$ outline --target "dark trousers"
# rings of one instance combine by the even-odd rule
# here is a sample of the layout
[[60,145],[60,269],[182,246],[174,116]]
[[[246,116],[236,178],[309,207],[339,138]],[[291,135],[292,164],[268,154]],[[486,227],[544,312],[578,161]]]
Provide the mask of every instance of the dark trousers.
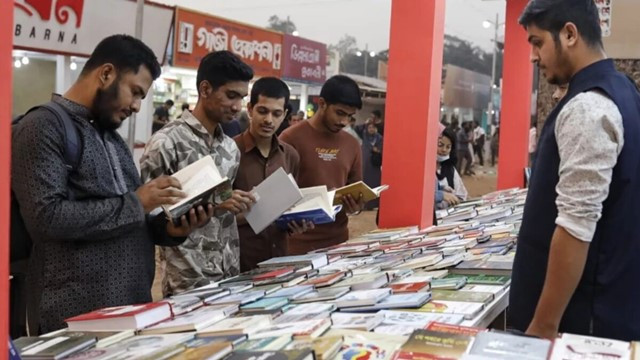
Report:
[[[470,150],[468,149],[468,145],[464,146],[463,145],[463,149],[458,150],[457,155],[458,158],[457,169],[460,174],[467,174],[471,172],[472,159],[472,155]],[[463,167],[463,164],[465,165],[464,170],[465,171],[462,171]],[[466,161],[466,164],[463,162]]]
[[473,146],[475,154],[478,156],[480,165],[483,166],[484,166],[484,143],[480,144],[478,144]]

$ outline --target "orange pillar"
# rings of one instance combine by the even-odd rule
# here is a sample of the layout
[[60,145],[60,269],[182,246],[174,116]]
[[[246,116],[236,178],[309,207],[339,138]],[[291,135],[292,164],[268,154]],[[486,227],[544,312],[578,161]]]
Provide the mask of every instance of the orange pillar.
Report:
[[503,77],[502,102],[502,110],[500,122],[500,130],[499,155],[497,188],[502,189],[524,186],[524,171],[528,163],[528,134],[531,116],[531,104],[533,77],[533,68],[530,59],[530,46],[527,41],[527,34],[523,27],[518,24],[518,19],[529,0],[507,0]]
[[9,307],[8,303],[9,297],[9,233],[10,199],[10,158],[11,139],[12,79],[12,70],[13,18],[13,1],[0,1],[0,79],[3,79],[0,83],[0,146],[0,360],[8,359],[8,351]]
[[390,189],[382,194],[379,226],[383,228],[413,225],[418,225],[422,228],[432,224],[433,217],[436,153],[439,128],[440,96],[443,53],[445,9],[445,0],[393,0],[391,15],[390,48],[385,123],[382,183],[390,185]]

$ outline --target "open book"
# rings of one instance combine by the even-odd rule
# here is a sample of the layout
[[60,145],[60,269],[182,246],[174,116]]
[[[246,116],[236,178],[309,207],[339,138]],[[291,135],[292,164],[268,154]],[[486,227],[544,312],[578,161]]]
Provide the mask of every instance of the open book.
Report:
[[327,191],[327,187],[323,185],[314,187],[300,189],[303,196],[301,200],[296,203],[293,207],[281,215],[276,221],[277,226],[282,229],[288,229],[287,225],[292,221],[301,222],[302,220],[311,221],[316,225],[321,224],[330,223],[335,221],[335,217],[342,209],[342,205],[333,206],[335,191]]
[[179,218],[195,206],[209,202],[212,202],[212,197],[216,188],[228,182],[227,177],[222,177],[217,168],[213,158],[210,156],[205,156],[172,175],[181,183],[183,192],[187,194],[187,197],[174,205],[163,205],[162,207],[167,217],[175,223],[179,223]]
[[334,205],[342,204],[342,197],[350,194],[356,201],[361,193],[362,193],[364,201],[367,202],[379,198],[381,193],[390,187],[387,185],[382,185],[373,189],[360,180],[359,182],[353,183],[337,189],[335,191],[335,197],[333,201]]

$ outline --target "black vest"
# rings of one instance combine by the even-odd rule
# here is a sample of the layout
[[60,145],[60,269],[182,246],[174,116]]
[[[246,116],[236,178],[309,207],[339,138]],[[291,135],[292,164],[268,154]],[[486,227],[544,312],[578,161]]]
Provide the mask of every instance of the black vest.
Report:
[[510,298],[509,319],[515,328],[525,331],[532,319],[544,284],[551,240],[556,227],[555,220],[558,214],[555,202],[557,195],[555,189],[559,179],[558,174],[560,159],[554,130],[557,116],[566,103],[580,93],[595,90],[603,92],[616,104],[623,118],[624,136],[624,145],[615,167],[608,197],[603,204],[602,218],[598,222],[596,231],[589,250],[586,266],[576,291],[571,299],[560,324],[560,332],[583,334],[626,340],[640,340],[640,95],[632,82],[621,73],[616,71],[612,60],[602,60],[587,67],[576,74],[571,80],[568,93],[548,117],[540,136],[515,257]]

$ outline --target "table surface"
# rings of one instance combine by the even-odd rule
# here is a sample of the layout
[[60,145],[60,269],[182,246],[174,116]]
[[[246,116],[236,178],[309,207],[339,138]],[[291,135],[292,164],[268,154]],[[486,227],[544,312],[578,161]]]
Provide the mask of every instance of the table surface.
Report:
[[485,306],[481,313],[477,315],[474,319],[462,321],[461,325],[465,326],[485,328],[494,322],[494,320],[504,312],[508,306],[509,298],[509,292],[510,288],[508,285],[505,290],[500,294],[496,296],[492,302]]

